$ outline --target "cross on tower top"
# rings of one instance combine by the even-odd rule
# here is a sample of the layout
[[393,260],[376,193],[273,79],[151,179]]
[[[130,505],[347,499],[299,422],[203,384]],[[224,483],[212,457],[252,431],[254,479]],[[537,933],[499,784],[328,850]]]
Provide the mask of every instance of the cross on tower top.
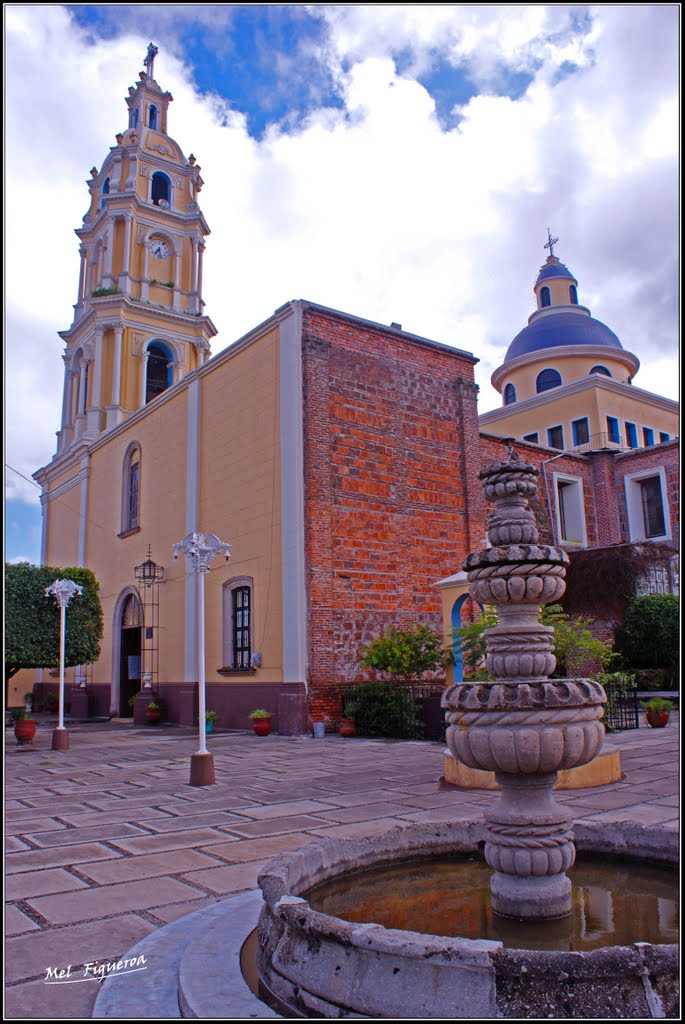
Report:
[[543,247],[550,250],[550,256],[554,256],[553,249],[553,245],[559,241],[559,237],[552,237],[551,233],[548,227],[548,242]]
[[151,41],[148,46],[146,56],[144,62],[148,78],[153,79],[154,77],[154,61],[159,51],[157,48]]

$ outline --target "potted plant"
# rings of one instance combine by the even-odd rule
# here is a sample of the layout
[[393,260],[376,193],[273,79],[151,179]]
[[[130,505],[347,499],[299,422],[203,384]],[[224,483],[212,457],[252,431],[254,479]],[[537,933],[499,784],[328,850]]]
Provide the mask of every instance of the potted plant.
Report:
[[58,694],[54,691],[49,691],[45,698],[45,702],[47,706],[48,712],[54,713],[58,708],[59,702],[59,698]]
[[358,702],[352,701],[344,705],[343,714],[340,720],[339,730],[339,734],[344,737],[349,737],[356,736],[356,716],[358,709]]
[[155,724],[160,721],[162,709],[160,703],[152,699],[147,705],[145,712],[146,720],[148,724]]
[[272,730],[272,718],[271,713],[264,709],[256,709],[249,714],[249,717],[252,722],[253,730],[257,736],[268,736]]
[[219,717],[217,712],[212,710],[207,710],[205,713],[205,724],[206,732],[212,732],[217,722]]
[[27,712],[32,713],[33,707],[33,694],[31,690],[24,695],[25,708]]
[[36,721],[31,717],[31,713],[26,707],[15,710],[13,713],[14,721],[14,732],[18,744],[33,742],[32,741],[36,731]]
[[674,706],[672,702],[667,699],[655,697],[641,704],[646,713],[647,720],[650,726],[656,728],[664,727],[668,723],[669,719],[670,713]]

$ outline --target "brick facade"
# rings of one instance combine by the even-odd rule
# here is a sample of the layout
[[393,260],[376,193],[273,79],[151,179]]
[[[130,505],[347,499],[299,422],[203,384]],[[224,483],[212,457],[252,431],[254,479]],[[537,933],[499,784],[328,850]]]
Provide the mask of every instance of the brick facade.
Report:
[[[483,534],[482,501],[477,475],[480,469],[474,359],[466,354],[316,308],[306,308],[303,319],[304,478],[306,568],[309,596],[309,669],[314,708],[324,708],[326,688],[363,677],[357,662],[359,647],[392,627],[407,628],[421,622],[441,631],[441,600],[434,582],[459,569],[465,556]],[[477,508],[475,517],[469,517],[469,502]]]

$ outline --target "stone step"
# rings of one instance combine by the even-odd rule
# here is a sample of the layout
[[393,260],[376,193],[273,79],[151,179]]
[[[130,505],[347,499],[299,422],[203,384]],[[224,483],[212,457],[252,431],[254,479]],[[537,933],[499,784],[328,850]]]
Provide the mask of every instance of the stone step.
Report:
[[92,1014],[94,1019],[176,1019],[185,1018],[256,1019],[279,1018],[277,1014],[253,994],[243,977],[240,967],[240,952],[244,942],[257,925],[262,902],[261,890],[254,889],[229,897],[213,906],[189,914],[149,935],[129,951],[123,959],[136,959],[145,955],[145,969],[119,976],[110,976],[103,983]]

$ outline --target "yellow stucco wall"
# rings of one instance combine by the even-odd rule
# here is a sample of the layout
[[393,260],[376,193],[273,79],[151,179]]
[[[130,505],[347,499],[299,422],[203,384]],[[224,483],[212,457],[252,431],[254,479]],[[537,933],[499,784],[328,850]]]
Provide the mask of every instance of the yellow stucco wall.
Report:
[[[206,579],[206,679],[215,682],[266,682],[282,680],[282,633],[278,333],[276,329],[232,357],[207,366],[195,380],[200,392],[200,485],[198,530],[215,533],[233,546],[231,562],[216,559]],[[150,543],[152,558],[165,568],[165,580],[159,591],[159,682],[184,682],[185,652],[186,567],[183,560],[173,561],[171,548],[187,534],[186,504],[189,382],[185,381],[173,394],[157,401],[148,413],[126,422],[95,445],[91,452],[88,495],[85,563],[100,581],[105,627],[101,658],[94,667],[93,682],[111,682],[115,609],[123,590],[135,586],[134,566],[145,561]],[[216,671],[223,667],[223,584],[240,575],[253,579],[253,650],[262,654],[262,665],[254,673],[224,676]],[[51,508],[48,535],[48,560],[60,564],[77,564],[80,485],[65,492]],[[140,530],[119,537],[122,530],[122,492],[126,452],[133,441],[140,446]]]
[[599,386],[588,388],[570,395],[563,396],[555,393],[558,389],[551,389],[540,396],[540,401],[526,409],[520,409],[516,403],[499,410],[497,417],[482,423],[483,429],[497,433],[523,439],[526,435],[537,432],[539,436],[538,441],[541,445],[547,445],[547,429],[559,425],[563,425],[565,449],[574,447],[572,421],[584,417],[588,418],[590,435],[607,435],[607,416],[613,416],[619,420],[620,444],[626,445],[625,421],[636,423],[638,433],[638,447],[644,447],[642,428],[649,427],[654,431],[655,443],[659,443],[659,430],[669,433],[671,438],[678,436],[679,426],[677,413],[662,409],[640,398],[639,394],[621,395],[606,391]]
[[507,383],[512,383],[516,389],[517,402],[537,395],[536,381],[540,372],[546,368],[553,368],[561,374],[562,386],[589,375],[592,367],[599,364],[609,369],[614,379],[622,383],[628,383],[629,375],[626,367],[607,353],[606,355],[555,356],[552,350],[547,361],[540,359],[532,363],[514,368],[502,378],[501,387],[502,394]]
[[[183,664],[183,599],[179,607],[176,594],[170,603],[167,599],[174,590],[172,579],[184,574],[182,568],[172,561],[172,546],[185,535],[185,485],[187,394],[184,390],[129,427],[93,451],[89,492],[89,527],[86,549],[86,564],[93,570],[101,585],[101,598],[105,619],[105,639],[100,660],[95,668],[94,679],[109,682],[111,670],[113,620],[116,602],[122,590],[135,585],[134,567],[146,560],[149,543],[152,547],[152,558],[167,569],[169,580],[160,587],[160,678],[179,678],[177,666]],[[140,530],[125,537],[118,536],[122,529],[122,492],[125,454],[133,441],[140,445]]]
[[211,374],[202,375],[202,446],[206,457],[202,460],[200,518],[202,529],[210,530],[232,545],[231,563],[218,565],[208,578],[207,628],[207,680],[221,680],[215,669],[222,667],[222,586],[234,577],[247,576],[253,578],[253,650],[262,654],[262,667],[251,677],[263,682],[282,679],[282,629],[279,407],[278,374],[278,330],[274,330]]

